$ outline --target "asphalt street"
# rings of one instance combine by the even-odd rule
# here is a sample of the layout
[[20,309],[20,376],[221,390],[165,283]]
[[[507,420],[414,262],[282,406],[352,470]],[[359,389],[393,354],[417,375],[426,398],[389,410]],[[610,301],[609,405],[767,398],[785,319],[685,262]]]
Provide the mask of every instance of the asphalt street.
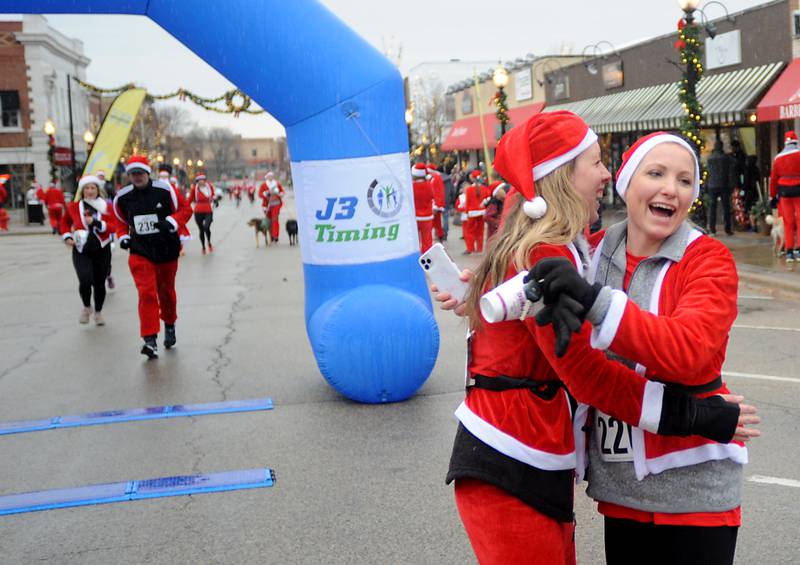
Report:
[[[261,212],[245,202],[238,210],[225,200],[212,225],[216,252],[202,257],[197,240],[190,243],[178,271],[178,347],[149,362],[140,354],[135,289],[126,265],[127,253],[116,250],[112,264],[118,287],[109,293],[105,309],[106,327],[80,326],[77,282],[67,250],[55,235],[30,235],[0,239],[0,420],[25,420],[114,409],[272,397],[276,407],[270,411],[124,423],[0,436],[0,495],[47,489],[266,466],[274,469],[278,480],[271,488],[167,498],[0,516],[0,563],[160,563],[379,564],[388,563],[458,564],[475,562],[444,478],[456,424],[452,413],[463,397],[464,325],[453,314],[436,311],[442,336],[439,360],[429,380],[412,400],[390,405],[359,405],[342,398],[323,381],[311,353],[303,322],[303,279],[300,252],[283,238],[278,246],[256,248],[253,231],[245,222]],[[790,564],[800,562],[800,369],[797,364],[800,335],[800,303],[782,301],[742,288],[739,299],[740,315],[732,332],[725,369],[730,387],[760,407],[764,437],[752,442],[745,477],[743,516],[736,563]],[[578,486],[577,509],[579,564],[602,563],[602,519]],[[467,267],[477,260],[460,256],[463,245],[455,227],[449,245],[456,260]],[[291,197],[281,220],[292,215]]]

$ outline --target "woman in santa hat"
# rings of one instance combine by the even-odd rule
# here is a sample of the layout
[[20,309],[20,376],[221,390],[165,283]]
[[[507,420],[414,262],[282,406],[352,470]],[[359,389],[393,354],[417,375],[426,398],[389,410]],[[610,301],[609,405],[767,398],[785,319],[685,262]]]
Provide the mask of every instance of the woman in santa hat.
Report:
[[213,220],[213,210],[212,206],[214,201],[215,191],[213,187],[207,181],[205,173],[200,173],[195,178],[195,185],[191,188],[188,200],[190,204],[194,203],[194,216],[199,230],[202,249],[202,254],[206,255],[206,240],[208,244],[208,252],[212,253],[214,249],[211,239],[211,234],[210,227]]
[[[689,207],[699,193],[699,167],[693,148],[680,137],[660,131],[641,138],[624,154],[615,188],[627,206],[628,219],[600,233],[586,281],[566,261],[542,260],[531,271],[531,276],[541,281],[545,301],[555,305],[565,296],[580,302],[593,325],[591,345],[632,367],[652,381],[667,382],[695,395],[706,396],[729,392],[720,376],[731,327],[737,315],[737,272],[733,256],[723,244],[701,233],[687,222]],[[741,442],[720,444],[697,437],[661,438],[641,429],[615,425],[609,416],[598,409],[590,419],[588,494],[599,502],[598,509],[605,517],[607,563],[626,563],[631,555],[658,555],[662,563],[732,564],[740,522],[742,467],[747,461],[747,450]],[[561,325],[556,306],[550,306],[548,316]]]
[[[447,479],[454,481],[457,507],[480,563],[574,563],[573,480],[577,469],[583,469],[583,436],[573,431],[574,400],[590,403],[623,422],[665,435],[697,434],[726,442],[735,437],[745,439],[753,432],[740,426],[755,421],[752,407],[738,407],[719,398],[702,399],[645,379],[624,365],[606,359],[602,352],[589,348],[590,334],[588,326],[573,338],[574,345],[565,351],[556,349],[556,336],[551,325],[540,325],[532,318],[489,324],[482,317],[478,304],[483,293],[549,257],[568,259],[574,272],[587,270],[590,256],[582,230],[596,217],[598,202],[610,177],[601,160],[596,136],[579,117],[564,111],[537,115],[505,136],[499,144],[495,168],[517,190],[506,201],[504,222],[475,274],[464,304],[472,328],[468,344],[469,391],[455,414],[460,421]],[[575,300],[565,296],[558,300],[559,312],[575,310]],[[582,426],[580,414],[575,414],[577,432]],[[602,298],[608,301],[611,289],[603,290]]]
[[105,282],[110,269],[111,255],[111,241],[116,227],[109,213],[102,182],[97,176],[84,176],[79,181],[75,200],[68,205],[60,223],[60,231],[66,246],[72,248],[72,259],[79,283],[79,292],[83,305],[79,318],[81,324],[88,323],[92,314],[91,303],[92,293],[94,293],[94,321],[99,326],[106,324],[101,314],[106,294]]

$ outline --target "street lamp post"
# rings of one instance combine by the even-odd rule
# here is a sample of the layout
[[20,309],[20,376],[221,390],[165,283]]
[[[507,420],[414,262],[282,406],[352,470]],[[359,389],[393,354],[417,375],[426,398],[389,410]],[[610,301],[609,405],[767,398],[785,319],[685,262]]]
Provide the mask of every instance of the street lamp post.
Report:
[[89,163],[89,159],[95,138],[94,134],[88,129],[83,133],[83,138],[87,148],[87,154],[86,161],[84,164],[83,173],[86,174],[86,168]]
[[56,127],[52,120],[48,119],[44,125],[44,131],[48,138],[48,143],[49,147],[48,152],[48,158],[50,166],[50,172],[51,184],[55,184],[56,180],[55,153],[55,139]]
[[694,13],[698,8],[699,0],[678,0],[679,6],[684,12],[684,18],[679,25],[680,39],[676,42],[676,46],[681,52],[681,61],[685,66],[685,73],[679,93],[679,97],[685,114],[681,130],[684,136],[694,142],[694,148],[699,157],[703,143],[700,130],[700,124],[702,117],[702,108],[697,100],[696,85],[702,77],[703,68],[702,63],[702,52],[699,37],[699,27],[695,24]]
[[502,137],[506,132],[507,124],[509,120],[508,116],[507,97],[504,90],[509,81],[509,76],[507,70],[501,65],[494,70],[492,77],[493,82],[497,90],[495,97],[495,104],[497,108],[496,112],[496,116],[500,124],[500,136]]
[[409,148],[413,147],[412,125],[414,118],[414,110],[413,105],[405,110],[405,120],[407,125],[408,135],[408,140]]

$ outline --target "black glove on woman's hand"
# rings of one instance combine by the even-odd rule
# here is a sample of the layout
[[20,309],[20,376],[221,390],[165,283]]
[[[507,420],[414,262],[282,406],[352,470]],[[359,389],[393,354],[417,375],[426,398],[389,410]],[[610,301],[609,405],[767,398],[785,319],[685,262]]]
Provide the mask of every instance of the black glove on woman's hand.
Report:
[[581,304],[565,294],[558,296],[557,303],[548,305],[538,312],[536,316],[537,325],[543,326],[552,323],[555,336],[555,353],[558,358],[564,357],[570,342],[572,333],[579,332],[585,318],[585,313]]
[[545,305],[557,303],[559,295],[564,294],[568,295],[581,304],[584,311],[583,315],[585,320],[585,315],[590,311],[603,285],[598,284],[592,285],[582,278],[572,262],[562,257],[549,257],[538,261],[529,272],[526,281],[533,279],[539,282]]
[[154,224],[154,227],[163,233],[170,232],[174,226],[166,220],[160,220]]
[[659,423],[658,434],[678,436],[699,435],[721,443],[729,443],[735,434],[740,414],[739,404],[729,403],[719,396],[713,396],[706,398],[695,397],[667,386],[664,390],[661,418]]

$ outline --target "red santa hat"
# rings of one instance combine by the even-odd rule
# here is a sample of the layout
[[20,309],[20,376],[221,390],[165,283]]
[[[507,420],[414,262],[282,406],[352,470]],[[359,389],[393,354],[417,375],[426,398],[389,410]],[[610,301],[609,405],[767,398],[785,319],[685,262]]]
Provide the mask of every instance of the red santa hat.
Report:
[[126,172],[129,173],[137,170],[146,171],[149,175],[153,173],[148,160],[145,156],[132,155],[128,160],[126,164]]
[[88,184],[95,184],[99,190],[103,187],[105,183],[101,179],[96,176],[92,175],[85,175],[79,180],[78,185],[78,190],[81,191]]
[[411,173],[413,178],[425,178],[427,174],[426,163],[416,163],[412,169]]
[[597,136],[579,116],[567,111],[556,111],[535,115],[503,136],[499,142],[494,167],[526,200],[523,205],[524,214],[533,219],[538,219],[544,216],[547,210],[547,204],[543,198],[536,193],[535,183],[568,162],[573,160],[597,141]]
[[481,171],[476,169],[470,172],[469,177],[472,181],[479,179],[481,176]]
[[795,131],[791,130],[790,130],[785,133],[784,143],[787,144],[791,143],[796,144],[798,143],[798,137]]
[[663,132],[656,132],[641,138],[623,154],[623,159],[616,180],[616,191],[625,202],[625,195],[631,179],[644,157],[655,147],[663,143],[675,143],[686,149],[691,154],[694,164],[693,197],[697,198],[699,194],[700,184],[699,167],[696,155],[689,143],[679,136]]
[[438,172],[437,166],[433,163],[427,163],[426,166],[426,170],[429,172]]
[[195,176],[195,181],[204,180],[207,178],[205,173],[200,173]]
[[100,170],[96,171],[96,176],[104,180],[106,175],[105,176],[105,172],[103,170]]

